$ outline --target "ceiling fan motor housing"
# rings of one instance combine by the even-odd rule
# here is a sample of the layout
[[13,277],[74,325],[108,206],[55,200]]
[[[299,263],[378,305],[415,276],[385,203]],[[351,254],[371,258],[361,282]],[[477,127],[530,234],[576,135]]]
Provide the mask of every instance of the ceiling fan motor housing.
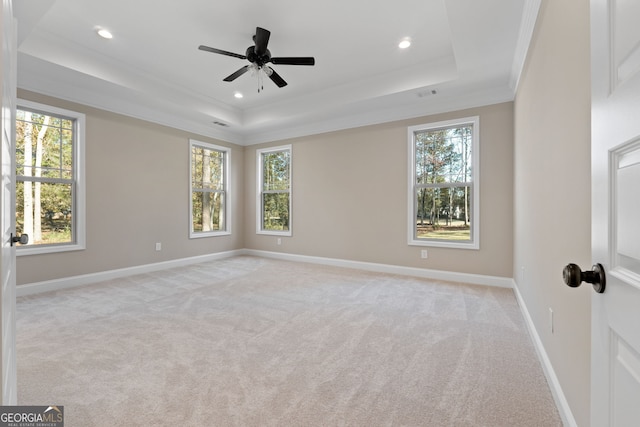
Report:
[[247,48],[245,56],[249,62],[254,63],[259,66],[262,66],[271,61],[271,56],[270,52],[267,48],[264,55],[260,55],[256,54],[255,50],[255,46],[251,46]]

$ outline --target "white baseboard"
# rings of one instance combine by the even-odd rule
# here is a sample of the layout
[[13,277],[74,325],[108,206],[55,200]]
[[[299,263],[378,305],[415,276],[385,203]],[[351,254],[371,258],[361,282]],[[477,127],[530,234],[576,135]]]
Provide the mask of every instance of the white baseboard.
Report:
[[16,297],[80,286],[132,275],[145,273],[203,262],[222,259],[240,255],[249,255],[268,258],[310,263],[357,269],[376,272],[411,276],[431,279],[510,288],[514,286],[511,278],[470,274],[445,271],[424,269],[384,264],[291,254],[247,249],[236,250],[180,259],[83,275],[74,276],[21,285],[16,287]]
[[158,271],[170,268],[184,266],[204,262],[222,259],[244,254],[244,250],[234,250],[223,252],[210,254],[155,263],[113,270],[50,280],[22,285],[16,286],[16,295],[17,297],[39,293],[58,290],[85,285],[127,276]]
[[264,251],[259,250],[245,249],[243,254],[267,258],[286,260],[357,269],[376,272],[403,275],[439,280],[459,282],[482,285],[509,288],[513,288],[513,282],[512,278],[471,274],[446,271],[425,269],[384,264],[329,258],[291,254],[287,253]]
[[513,289],[533,342],[535,348],[543,368],[543,370],[548,382],[554,399],[562,420],[564,426],[577,427],[577,423],[573,415],[552,365],[550,360],[544,348],[543,344],[523,299],[514,280],[513,285]]

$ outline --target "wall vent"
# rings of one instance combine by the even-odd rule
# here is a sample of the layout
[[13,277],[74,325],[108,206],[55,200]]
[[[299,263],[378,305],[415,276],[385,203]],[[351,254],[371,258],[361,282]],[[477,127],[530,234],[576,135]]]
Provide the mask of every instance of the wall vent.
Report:
[[437,90],[433,89],[432,90],[428,90],[422,91],[416,93],[417,97],[423,98],[424,97],[435,95],[437,94]]

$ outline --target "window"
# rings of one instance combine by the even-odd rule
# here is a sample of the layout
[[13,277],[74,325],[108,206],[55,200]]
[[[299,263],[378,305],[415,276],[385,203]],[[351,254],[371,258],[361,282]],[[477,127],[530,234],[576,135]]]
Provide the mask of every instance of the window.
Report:
[[416,245],[479,249],[479,148],[479,117],[463,119],[410,127],[408,132],[410,160],[409,173],[409,244]]
[[229,196],[228,192],[229,184],[229,175],[228,170],[230,149],[194,140],[190,140],[190,224],[190,238],[204,237],[230,234]]
[[85,116],[79,113],[19,99],[16,118],[16,234],[29,234],[29,244],[17,247],[17,255],[34,254],[85,249],[85,202],[84,179],[84,134]]
[[257,233],[266,234],[291,235],[291,145],[267,149],[257,150],[257,171],[258,183],[257,198]]

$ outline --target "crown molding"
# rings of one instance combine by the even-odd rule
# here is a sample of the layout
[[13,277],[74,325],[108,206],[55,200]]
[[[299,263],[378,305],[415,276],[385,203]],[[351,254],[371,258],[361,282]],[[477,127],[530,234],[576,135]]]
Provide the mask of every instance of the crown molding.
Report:
[[525,0],[521,24],[512,66],[509,87],[515,92],[517,89],[524,66],[535,28],[541,6],[542,0]]

